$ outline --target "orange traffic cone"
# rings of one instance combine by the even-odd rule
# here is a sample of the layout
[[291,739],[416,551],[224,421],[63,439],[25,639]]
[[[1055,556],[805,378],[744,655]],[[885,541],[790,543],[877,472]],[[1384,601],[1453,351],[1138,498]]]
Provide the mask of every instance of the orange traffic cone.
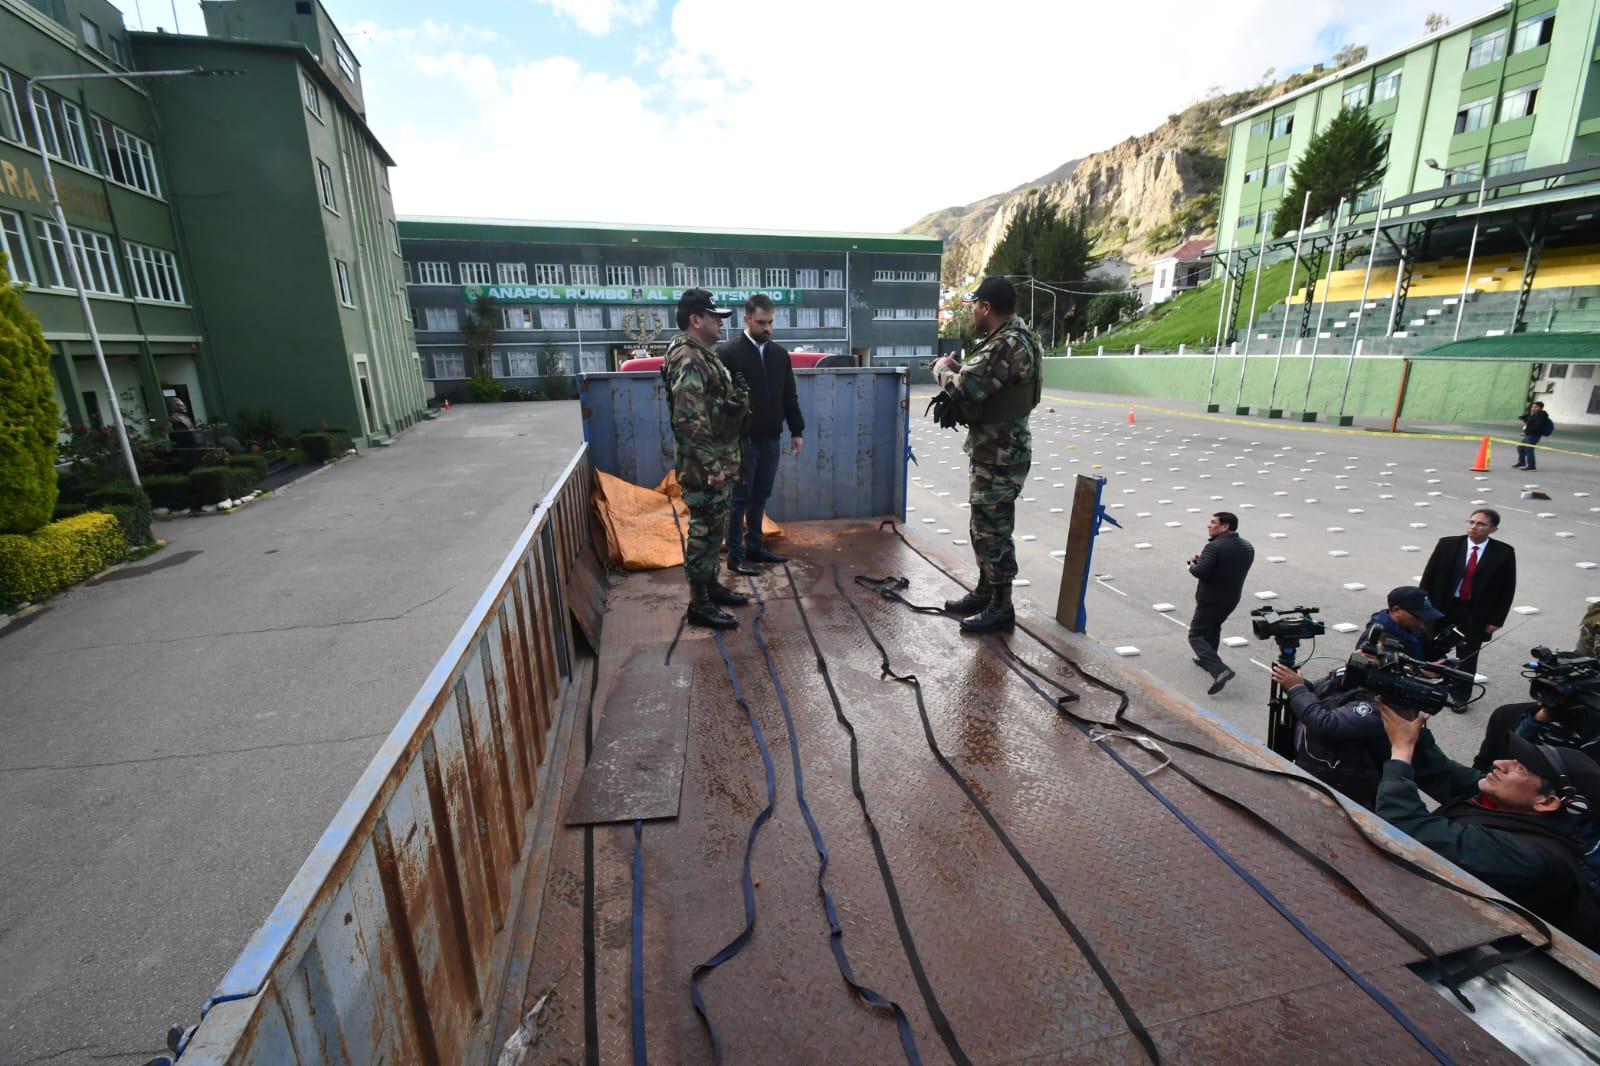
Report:
[[1490,468],[1490,438],[1486,435],[1481,440],[1475,464],[1469,470],[1475,472],[1487,472]]
[[1136,424],[1134,408],[1130,406],[1127,420],[1128,424]]
[[445,411],[447,412],[451,410],[451,404],[449,400],[450,399],[446,399],[443,406]]

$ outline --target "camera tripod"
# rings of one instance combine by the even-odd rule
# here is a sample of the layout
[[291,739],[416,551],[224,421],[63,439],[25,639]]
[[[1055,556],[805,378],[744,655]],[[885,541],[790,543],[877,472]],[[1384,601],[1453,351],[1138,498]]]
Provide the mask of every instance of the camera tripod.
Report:
[[[1287,691],[1274,679],[1270,682],[1269,699],[1269,714],[1267,732],[1267,745],[1273,751],[1288,760],[1293,761],[1296,753],[1295,736],[1296,721],[1289,706]],[[1284,641],[1279,644],[1279,653],[1276,663],[1295,668],[1299,641]]]

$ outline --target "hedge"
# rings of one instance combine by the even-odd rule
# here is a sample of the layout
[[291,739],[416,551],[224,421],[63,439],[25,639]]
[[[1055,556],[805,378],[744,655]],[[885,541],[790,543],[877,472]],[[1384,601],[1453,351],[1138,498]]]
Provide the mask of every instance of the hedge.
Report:
[[257,481],[265,477],[268,464],[267,456],[257,453],[242,453],[229,456],[227,465],[235,467],[247,468],[253,471]]
[[188,476],[184,474],[160,474],[143,477],[142,484],[153,506],[167,509],[171,511],[188,511],[193,505],[193,498]]
[[12,602],[38,599],[77,583],[125,557],[128,549],[122,526],[115,516],[100,512],[92,512],[49,524],[34,533],[24,535],[0,534],[0,601]]
[[192,505],[197,506],[216,504],[228,499],[238,499],[249,494],[260,479],[253,468],[245,466],[213,466],[195,468],[188,477]]
[[98,486],[89,492],[87,502],[92,509],[114,514],[121,522],[129,546],[141,546],[151,542],[150,532],[152,517],[152,501],[143,488],[127,483],[112,483]]

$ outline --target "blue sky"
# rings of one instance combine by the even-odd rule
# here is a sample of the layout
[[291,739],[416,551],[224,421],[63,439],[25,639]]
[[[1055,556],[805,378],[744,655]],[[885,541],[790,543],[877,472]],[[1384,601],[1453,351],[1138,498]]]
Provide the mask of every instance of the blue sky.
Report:
[[[369,123],[399,164],[392,181],[399,213],[831,231],[895,231],[930,211],[1004,191],[1078,157],[1150,130],[1216,85],[1237,88],[1326,59],[1341,43],[1365,44],[1375,55],[1420,37],[1430,11],[1460,23],[1491,8],[1485,0],[1148,0],[1136,5],[1091,5],[1060,0],[989,5],[941,0],[496,0],[454,6],[417,0],[323,0],[362,65]],[[187,0],[116,0],[130,27],[177,29],[202,34],[199,6]]]

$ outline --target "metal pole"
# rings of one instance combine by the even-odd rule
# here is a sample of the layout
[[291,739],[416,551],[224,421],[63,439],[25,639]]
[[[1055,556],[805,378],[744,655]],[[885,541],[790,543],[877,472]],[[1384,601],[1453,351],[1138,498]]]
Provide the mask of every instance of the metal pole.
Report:
[[1350,356],[1339,405],[1338,418],[1343,418],[1348,389],[1352,377],[1354,363],[1361,350],[1362,342],[1357,340]]
[[[1329,269],[1324,279],[1324,291],[1320,302],[1316,329],[1313,338],[1312,352],[1313,368],[1319,345],[1331,283],[1331,275],[1338,260],[1340,218],[1347,201],[1341,197],[1335,216],[1335,221],[1330,249]],[[1308,378],[1307,400],[1309,400],[1310,383]]]
[[1480,186],[1477,201],[1478,210],[1474,225],[1458,308],[1458,315],[1452,340],[1459,340],[1467,295],[1471,281],[1471,273],[1483,210],[1487,176],[1486,172],[1480,179]]
[[1284,320],[1280,332],[1279,355],[1283,355],[1290,306],[1293,300],[1294,288],[1302,247],[1309,206],[1309,189],[1305,195],[1299,229],[1297,233],[1297,239],[1288,290],[1286,295]]
[[1365,316],[1366,304],[1369,291],[1372,271],[1381,221],[1384,199],[1384,192],[1381,188],[1376,209],[1374,227],[1368,253],[1364,282],[1355,329],[1352,335],[1353,344],[1358,344],[1362,325]]
[[1406,254],[1406,248],[1403,244],[1400,249],[1400,257],[1397,263],[1395,283],[1391,298],[1391,306],[1386,337],[1392,337],[1398,324],[1397,315],[1399,308],[1398,300],[1402,278],[1405,270]]
[[[1234,249],[1230,248],[1227,253],[1227,259],[1225,269],[1225,281],[1222,301],[1219,308],[1217,332],[1215,337],[1214,352],[1219,352],[1222,341],[1221,332],[1231,293],[1232,278],[1231,267]],[[1208,394],[1208,403],[1211,398]]]
[[1251,337],[1254,327],[1262,272],[1264,264],[1264,257],[1268,234],[1265,226],[1262,225],[1262,236],[1256,264],[1256,271],[1246,335],[1243,348],[1244,356],[1248,356]]
[[[48,198],[63,244],[64,256],[86,326],[94,356],[107,394],[118,441],[132,485],[141,485],[134,456],[121,412],[117,394],[111,378],[95,320],[81,276],[76,246],[67,224],[51,166],[49,151],[44,148],[41,140],[41,157]],[[46,78],[25,80],[24,89],[37,127],[40,120],[38,106],[32,94],[33,84]]]

